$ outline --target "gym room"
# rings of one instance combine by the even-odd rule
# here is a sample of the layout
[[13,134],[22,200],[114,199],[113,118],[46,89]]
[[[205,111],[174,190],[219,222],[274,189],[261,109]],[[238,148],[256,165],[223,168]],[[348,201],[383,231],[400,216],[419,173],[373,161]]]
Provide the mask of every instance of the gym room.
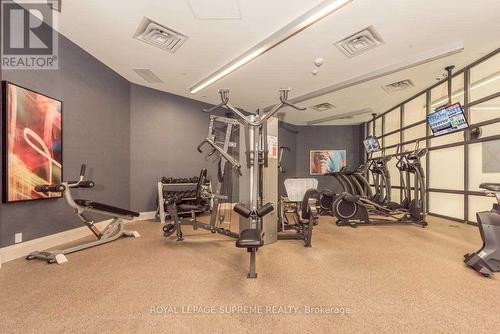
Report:
[[1,39],[0,282],[0,333],[497,333],[500,326],[500,26],[500,0],[429,0],[411,1],[371,0],[105,0],[0,0]]

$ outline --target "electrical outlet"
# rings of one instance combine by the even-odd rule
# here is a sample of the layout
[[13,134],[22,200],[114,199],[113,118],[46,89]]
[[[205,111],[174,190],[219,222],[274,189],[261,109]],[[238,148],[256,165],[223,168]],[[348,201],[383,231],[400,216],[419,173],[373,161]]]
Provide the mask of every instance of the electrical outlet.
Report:
[[22,242],[22,233],[16,233],[15,236],[15,243],[19,243]]

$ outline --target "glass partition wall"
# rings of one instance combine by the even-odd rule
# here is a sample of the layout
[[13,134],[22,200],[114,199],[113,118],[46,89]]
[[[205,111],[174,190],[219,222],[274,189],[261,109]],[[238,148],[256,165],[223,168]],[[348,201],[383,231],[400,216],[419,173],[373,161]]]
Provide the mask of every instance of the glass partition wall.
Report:
[[[405,152],[413,150],[418,140],[420,147],[427,147],[429,151],[427,157],[422,160],[426,173],[428,208],[428,214],[461,222],[476,223],[476,212],[490,210],[495,198],[485,196],[479,185],[484,182],[500,182],[500,48],[452,75],[452,102],[460,102],[464,108],[470,127],[465,130],[433,138],[430,128],[426,125],[426,116],[437,108],[448,103],[448,85],[446,80],[438,83],[398,105],[365,124],[365,135],[376,134],[383,149],[378,155],[396,155],[399,144]],[[393,186],[392,199],[397,202],[402,196],[400,174],[395,165],[396,159],[389,161],[389,169]],[[471,131],[477,128],[481,129],[481,134],[478,139],[471,136]]]

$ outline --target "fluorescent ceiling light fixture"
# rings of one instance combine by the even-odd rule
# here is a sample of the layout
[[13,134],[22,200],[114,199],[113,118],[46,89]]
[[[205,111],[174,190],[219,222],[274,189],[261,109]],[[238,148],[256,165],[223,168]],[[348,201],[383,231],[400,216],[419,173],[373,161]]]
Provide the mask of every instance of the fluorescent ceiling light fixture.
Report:
[[[471,90],[473,90],[481,87],[500,79],[500,72],[496,72],[491,75],[471,84]],[[443,97],[431,102],[431,108],[435,108],[440,106],[448,101],[448,96],[444,97]],[[464,90],[460,89],[452,93],[452,99],[460,96],[464,94]]]
[[195,94],[205,88],[242,66],[275,47],[316,22],[337,10],[355,0],[330,0],[324,1],[271,35],[261,42],[231,62],[215,72],[195,85],[190,90],[191,94]]

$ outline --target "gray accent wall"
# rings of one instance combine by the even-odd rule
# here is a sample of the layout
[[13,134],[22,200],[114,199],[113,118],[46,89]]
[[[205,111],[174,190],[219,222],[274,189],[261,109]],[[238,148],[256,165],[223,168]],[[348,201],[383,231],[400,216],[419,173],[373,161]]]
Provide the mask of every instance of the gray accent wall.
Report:
[[[130,119],[129,115],[130,105],[130,83],[62,35],[59,39],[59,71],[37,70],[1,70],[1,79],[23,86],[63,101],[63,176],[65,180],[77,179],[81,162],[88,165],[87,175],[94,180],[97,186],[91,190],[79,191],[77,197],[94,200],[126,208],[130,206]],[[61,198],[48,200],[6,204],[0,204],[0,247],[14,244],[14,234],[22,232],[24,241],[49,235],[82,226],[80,220]]]
[[[187,177],[198,176],[202,168],[207,168],[209,177],[215,180],[217,173],[217,164],[213,157],[208,159],[205,154],[200,154],[195,147],[208,136],[209,114],[201,111],[209,105],[194,100],[133,84],[131,88],[131,129],[130,133],[131,145],[130,163],[131,173],[131,206],[133,210],[142,211],[148,211],[155,210],[157,206],[157,183],[162,176],[171,177]],[[204,151],[209,152],[206,145]]]
[[[342,191],[340,185],[333,176],[311,176],[309,173],[309,154],[310,150],[332,149],[339,150],[347,150],[347,163],[350,168],[355,168],[362,162],[364,150],[362,152],[362,136],[363,138],[362,126],[355,125],[351,126],[293,126],[289,124],[285,124],[286,129],[282,126],[279,132],[279,138],[280,146],[284,145],[289,146],[293,150],[287,155],[294,158],[295,167],[290,159],[285,159],[285,167],[289,169],[286,174],[281,176],[282,180],[289,177],[312,177],[318,179],[318,189],[329,189],[336,192]],[[299,132],[295,135],[290,129]],[[283,193],[283,188],[280,193]]]
[[[97,184],[92,190],[79,190],[75,197],[88,199],[141,212],[155,210],[157,203],[157,182],[163,177],[186,177],[197,176],[202,168],[207,168],[211,180],[216,178],[217,166],[216,159],[197,152],[196,147],[208,134],[209,115],[201,111],[207,104],[183,97],[132,84],[65,37],[59,35],[59,71],[36,70],[0,70],[0,78],[39,92],[63,101],[63,180],[77,179],[82,162],[87,164],[87,176]],[[280,175],[280,188],[285,177],[308,177],[308,153],[310,149],[340,149],[347,148],[349,164],[356,165],[360,162],[361,134],[359,126],[319,127],[296,126],[282,123],[279,132],[280,145],[289,146],[292,151],[284,157],[283,164],[288,173]],[[61,198],[40,201],[0,204],[0,248],[13,244],[15,233],[23,233],[23,242],[83,226],[80,220]],[[238,202],[239,178],[233,174],[233,202]],[[335,188],[330,177],[319,177],[321,188]],[[240,148],[235,154],[244,154],[245,150]],[[94,217],[100,221],[104,217]]]

